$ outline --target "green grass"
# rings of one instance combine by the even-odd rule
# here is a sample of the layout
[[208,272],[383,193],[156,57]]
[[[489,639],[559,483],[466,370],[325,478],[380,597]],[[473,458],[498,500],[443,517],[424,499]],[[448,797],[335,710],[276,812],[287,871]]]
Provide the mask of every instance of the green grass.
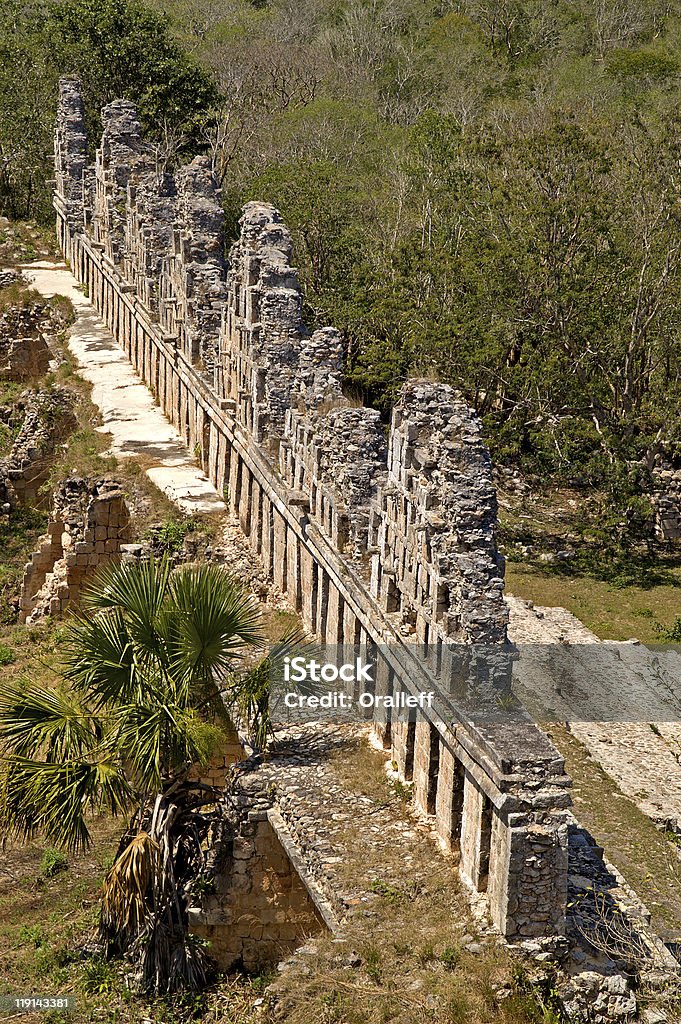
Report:
[[11,512],[9,516],[0,518],[0,551],[2,551],[2,560],[0,564],[0,623],[9,624],[15,621],[15,611],[12,602],[19,589],[23,572],[23,567],[35,548],[39,537],[46,529],[48,517],[46,511],[23,507],[19,507]]
[[42,876],[46,878],[51,878],[64,871],[68,870],[69,864],[68,859],[63,852],[52,847],[48,847],[43,854],[40,865],[40,871]]
[[[671,628],[681,611],[681,552],[634,550],[627,553],[597,545],[587,529],[594,516],[594,495],[581,491],[547,487],[526,493],[499,491],[500,518],[499,547],[506,557],[506,586],[509,593],[540,605],[565,607],[602,639],[623,640],[636,637],[643,642],[660,641],[659,626]],[[557,559],[558,551],[567,552],[570,557]]]
[[[101,884],[100,858],[113,849],[121,830],[122,822],[102,817],[93,823],[94,844],[92,850],[73,858],[69,869],[47,875],[44,869],[48,859],[51,864],[58,852],[41,849],[39,843],[30,842],[20,846],[10,843],[0,855],[0,942],[3,952],[0,962],[0,991],[10,994],[25,994],[42,990],[51,994],[72,993],[79,990],[82,967],[79,952],[97,921],[99,888]],[[77,1013],[73,1019],[88,1019],[90,1007],[85,1001],[85,1014]]]
[[566,607],[601,639],[624,640],[634,637],[645,643],[661,641],[658,622],[671,629],[676,617],[681,614],[681,567],[672,567],[667,570],[668,582],[646,587],[635,585],[620,587],[585,576],[567,576],[545,573],[532,566],[508,561],[506,569],[506,590],[515,596],[534,601],[537,605]]
[[55,230],[52,226],[40,225],[32,221],[7,221],[3,218],[0,222],[0,259],[6,265],[41,259],[61,260],[63,258],[58,247]]

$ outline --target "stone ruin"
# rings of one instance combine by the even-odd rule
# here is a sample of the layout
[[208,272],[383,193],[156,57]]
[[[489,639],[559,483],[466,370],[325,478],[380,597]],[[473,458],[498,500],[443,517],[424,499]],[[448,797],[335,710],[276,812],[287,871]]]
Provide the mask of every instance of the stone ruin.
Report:
[[[60,310],[41,300],[37,293],[23,293],[19,302],[9,302],[0,312],[0,379],[27,383],[47,373],[55,356],[53,349],[54,337],[66,326],[66,318]],[[0,290],[13,285],[21,285],[25,283],[21,273],[10,270],[0,272]]]
[[53,454],[57,445],[77,426],[73,410],[73,394],[67,389],[60,386],[33,391],[26,391],[10,406],[0,408],[0,420],[12,429],[18,428],[8,455],[0,459],[0,507],[5,515],[17,505],[34,505],[41,500],[41,491],[49,477]]
[[654,489],[652,497],[655,511],[655,531],[657,539],[661,542],[669,544],[677,543],[681,538],[681,470],[665,458],[658,456],[653,472],[653,483]]
[[41,324],[43,316],[43,307],[29,306],[12,306],[0,314],[0,378],[13,381],[21,381],[42,376],[48,371],[52,355]]
[[[530,722],[477,725],[458,712],[450,687],[450,660],[463,649],[504,650],[508,613],[503,597],[503,562],[496,549],[496,497],[480,423],[451,387],[422,380],[404,384],[387,433],[376,411],[352,403],[343,392],[342,339],[332,327],[310,333],[303,325],[301,288],[292,265],[292,240],[277,210],[265,203],[247,203],[227,261],[220,196],[207,159],[200,157],[172,175],[158,172],[130,101],[116,101],[102,110],[103,135],[93,163],[88,163],[84,111],[76,79],[61,82],[55,143],[57,232],[63,252],[99,312],[190,448],[200,451],[203,468],[236,515],[255,555],[311,633],[327,643],[385,644],[387,663],[378,685],[383,693],[437,691],[439,703],[412,723],[393,719],[375,723],[376,737],[391,754],[402,779],[413,783],[416,807],[431,815],[444,849],[458,852],[461,876],[472,889],[485,895],[493,923],[509,941],[550,949],[565,942],[570,788],[562,757],[542,731]],[[263,807],[252,807],[241,848],[259,856],[269,843]],[[196,910],[198,930],[223,922],[224,900]],[[229,893],[240,858],[234,847],[223,887]]]
[[[158,173],[131,103],[117,100],[102,111],[103,135],[93,165],[88,164],[84,112],[76,80],[62,81],[56,135],[56,206],[59,240],[73,271],[189,446],[200,448],[204,469],[237,513],[254,552],[310,631],[330,643],[385,643],[394,648],[396,664],[380,685],[431,690],[444,670],[450,645],[505,643],[507,615],[503,597],[503,568],[494,543],[496,507],[489,457],[475,418],[450,387],[424,382],[406,384],[394,413],[389,439],[376,412],[355,405],[343,395],[341,338],[332,328],[309,334],[303,326],[301,288],[291,262],[292,240],[276,209],[264,203],[248,203],[243,212],[240,236],[225,262],[221,205],[207,159],[199,158],[173,175]],[[494,921],[508,938],[565,933],[568,786],[561,758],[540,730],[527,723],[523,735],[481,735],[463,721],[446,728],[438,715],[412,726],[396,722],[376,726],[406,778],[414,778],[417,800],[437,814],[443,844],[462,850],[462,874],[474,888],[487,892]],[[407,641],[415,638],[426,643],[433,659],[425,665]]]
[[56,488],[47,534],[39,539],[37,548],[25,568],[19,604],[20,620],[32,625],[44,617],[63,614],[71,605],[77,605],[82,592],[99,568],[109,562],[120,560],[122,546],[128,538],[129,515],[124,495],[119,483],[110,479],[92,480],[70,477]]

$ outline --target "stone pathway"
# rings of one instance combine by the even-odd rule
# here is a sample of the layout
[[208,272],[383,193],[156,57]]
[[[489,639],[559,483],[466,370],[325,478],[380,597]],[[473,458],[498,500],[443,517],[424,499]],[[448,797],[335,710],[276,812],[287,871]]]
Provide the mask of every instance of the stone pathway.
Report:
[[110,453],[120,459],[136,457],[140,460],[149,479],[186,513],[226,513],[226,507],[212,484],[190,456],[180,435],[168,421],[93,306],[86,298],[64,263],[34,262],[21,268],[32,287],[46,297],[62,294],[71,301],[76,313],[76,320],[69,332],[68,347],[77,361],[80,375],[93,386],[92,400],[101,412],[102,424],[97,430],[111,435]]
[[[674,720],[681,690],[681,657],[673,649],[651,651],[636,642],[603,642],[564,608],[535,607],[530,603],[506,594],[511,613],[509,631],[511,639],[522,649],[517,672],[520,694],[539,694],[544,707],[554,708],[553,721],[568,721],[571,732],[638,807],[655,821],[674,823],[681,829],[681,722]],[[669,711],[663,722],[656,714],[668,705]],[[536,644],[537,655],[533,658],[529,650]]]
[[[364,780],[347,779],[371,763],[372,754],[357,760],[357,751],[368,745],[369,728],[363,725],[316,722],[279,728],[266,756],[240,763],[239,789],[250,794],[249,801],[255,801],[257,794],[267,794],[266,803],[274,802],[304,858],[308,870],[331,905],[338,919],[343,920],[351,908],[373,902],[380,892],[382,881],[398,884],[414,880],[414,864],[423,853],[426,840],[437,841],[433,823],[408,814],[405,805],[390,788],[387,778],[380,799],[355,791]],[[442,857],[439,867],[454,877],[450,858]],[[434,865],[441,860],[434,847],[425,846]],[[341,761],[358,766],[345,774],[339,770]],[[378,764],[388,756],[383,752],[375,757]]]

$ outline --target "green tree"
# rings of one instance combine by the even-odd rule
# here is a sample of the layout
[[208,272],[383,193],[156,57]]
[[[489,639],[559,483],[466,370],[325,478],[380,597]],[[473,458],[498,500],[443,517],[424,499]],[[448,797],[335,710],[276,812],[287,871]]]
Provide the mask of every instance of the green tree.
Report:
[[49,218],[53,131],[59,75],[76,73],[83,82],[91,142],[95,146],[100,129],[99,114],[101,106],[119,97],[135,101],[147,137],[158,142],[167,154],[192,153],[199,142],[202,125],[218,95],[210,74],[189,57],[173,38],[167,18],[139,0],[39,0],[29,7],[20,0],[0,0],[0,213],[15,218]]
[[[127,953],[140,958],[144,988],[154,993],[185,986],[198,987],[205,981],[205,956],[187,933],[185,915],[191,887],[203,865],[202,845],[210,819],[196,810],[216,799],[215,793],[188,779],[191,766],[206,761],[223,735],[220,725],[225,716],[222,690],[233,699],[246,693],[244,659],[263,644],[258,606],[220,566],[183,567],[172,572],[168,560],[109,567],[98,576],[81,610],[65,626],[63,680],[55,689],[33,684],[4,684],[0,689],[0,739],[3,761],[0,825],[4,834],[26,839],[40,832],[49,842],[73,851],[89,845],[88,816],[102,810],[133,815],[104,886],[101,929],[110,953]],[[258,669],[258,691],[262,691],[262,668]]]
[[126,98],[135,101],[145,131],[157,139],[163,130],[180,131],[191,136],[218,96],[209,75],[183,52],[171,35],[167,19],[139,0],[60,0],[51,6],[50,24],[55,60],[61,70],[77,74],[82,79],[86,104],[96,117],[101,106],[117,98]]

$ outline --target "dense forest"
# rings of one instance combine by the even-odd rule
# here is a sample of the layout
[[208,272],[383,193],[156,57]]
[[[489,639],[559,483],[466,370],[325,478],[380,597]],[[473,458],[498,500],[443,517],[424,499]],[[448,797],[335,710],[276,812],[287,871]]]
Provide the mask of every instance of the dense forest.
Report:
[[414,372],[454,382],[483,417],[497,461],[541,478],[601,495],[601,525],[626,541],[650,530],[649,475],[656,456],[677,459],[681,392],[681,6],[657,0],[206,0],[155,0],[0,0],[0,213],[15,218],[49,219],[51,132],[58,73],[78,72],[84,83],[94,131],[99,104],[119,95],[134,99],[163,159],[173,162],[199,150],[210,153],[222,186],[230,231],[235,234],[241,203],[255,197],[276,203],[293,232],[310,325],[337,324],[347,339],[349,380],[359,397],[387,410],[399,383]]

